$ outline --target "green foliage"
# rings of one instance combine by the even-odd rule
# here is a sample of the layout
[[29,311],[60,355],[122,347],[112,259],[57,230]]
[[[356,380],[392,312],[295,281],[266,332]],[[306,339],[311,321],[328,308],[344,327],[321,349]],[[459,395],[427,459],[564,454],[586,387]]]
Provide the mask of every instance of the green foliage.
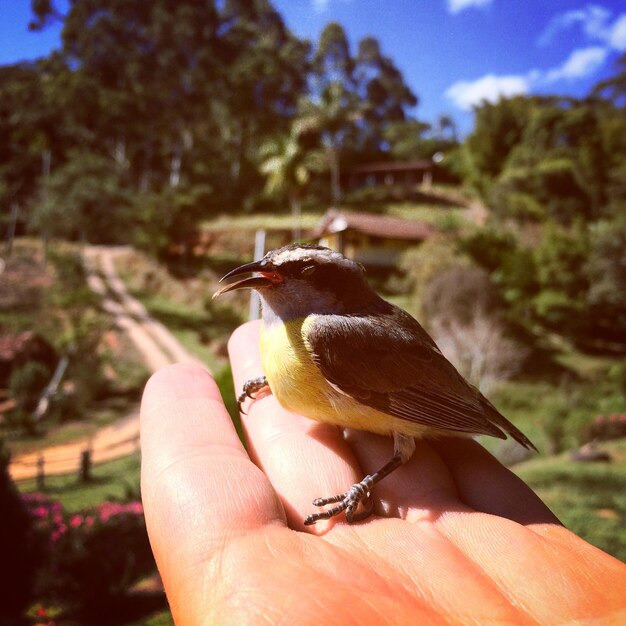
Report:
[[626,343],[626,336],[623,332],[626,308],[622,295],[626,284],[624,273],[624,229],[617,221],[604,221],[591,228],[579,222],[568,228],[549,221],[534,238],[523,244],[514,231],[491,228],[480,229],[463,238],[459,247],[479,265],[489,271],[493,282],[500,288],[501,294],[507,304],[509,320],[535,333],[541,328],[559,332],[572,338],[582,346],[608,347],[611,341],[614,349]]
[[626,219],[611,221],[605,221],[598,223],[592,231],[590,237],[590,251],[584,266],[585,275],[590,285],[587,295],[587,300],[595,316],[600,320],[611,320],[611,324],[618,328],[626,328]]
[[51,374],[47,366],[42,363],[35,361],[30,361],[12,371],[9,381],[9,391],[11,398],[15,400],[18,411],[28,412],[32,411],[36,406],[39,396],[48,382]]
[[182,185],[175,188],[168,188],[160,192],[149,192],[136,194],[133,199],[133,212],[134,220],[132,238],[135,245],[156,257],[162,257],[173,242],[188,242],[196,232],[198,223],[206,213],[215,209],[215,199],[211,196],[212,189],[208,186],[198,185],[194,186]]
[[476,187],[499,219],[514,219],[519,222],[553,220],[563,225],[572,225],[578,220],[593,221],[610,214],[610,205],[625,194],[623,187],[610,181],[618,181],[626,152],[626,142],[623,138],[626,127],[622,110],[607,101],[558,98],[528,98],[516,97],[493,104],[485,103],[477,109],[475,128],[465,143],[466,179]]
[[444,236],[430,238],[419,246],[407,250],[400,259],[399,266],[405,275],[404,284],[404,290],[413,294],[414,301],[412,309],[417,310],[417,316],[421,319],[425,317],[424,304],[424,296],[429,283],[437,274],[466,263],[468,261],[458,251],[454,241]]
[[[67,475],[54,475],[46,476],[46,491],[49,496],[54,496],[67,514],[80,513],[87,509],[94,509],[101,501],[124,501],[129,491],[135,490],[140,481],[140,471],[141,461],[139,453],[94,466],[92,473],[93,478],[91,482],[86,483],[79,481],[75,473]],[[36,494],[38,487],[35,479],[20,482],[20,490],[25,495]]]
[[588,210],[591,200],[578,179],[574,163],[568,158],[543,159],[536,163],[531,163],[524,166],[517,165],[517,158],[512,158],[511,163],[493,186],[490,193],[490,201],[501,217],[511,217],[521,221],[542,221],[546,219],[555,219],[565,224],[571,224],[577,216],[584,216]]
[[128,234],[132,216],[128,194],[124,190],[110,160],[88,151],[75,150],[70,153],[67,161],[53,172],[44,182],[42,192],[42,201],[36,205],[32,220],[33,227],[39,232],[55,237],[86,240],[96,243],[128,242]]
[[94,510],[71,515],[57,532],[58,536],[52,535],[53,545],[49,570],[43,573],[41,593],[46,597],[52,597],[79,609],[85,614],[97,615],[125,594],[133,583],[150,574],[156,569],[146,530],[142,506],[138,501],[124,504],[104,501]]
[[475,120],[474,129],[465,142],[465,166],[467,178],[475,188],[484,194],[488,191],[491,181],[501,173],[511,152],[520,142],[533,105],[533,99],[522,97],[516,97],[508,99],[504,98],[495,103],[483,102],[475,111]]
[[65,378],[72,381],[73,393],[57,406],[57,417],[63,421],[80,418],[84,415],[85,409],[92,400],[97,397],[105,385],[102,369],[104,364],[101,352],[99,348],[109,323],[99,310],[97,296],[88,288],[85,271],[80,255],[74,252],[65,252],[60,249],[52,251],[50,256],[55,268],[57,279],[54,288],[48,292],[47,297],[52,319],[47,323],[55,328],[55,345],[59,351],[69,356],[70,362]]
[[302,123],[295,122],[292,126],[290,133],[276,137],[262,145],[259,152],[261,159],[260,170],[266,177],[266,190],[268,194],[279,199],[287,196],[295,219],[299,219],[300,205],[304,193],[310,181],[312,174],[323,170],[323,157],[319,150],[312,150],[307,147],[307,136]]
[[463,238],[460,243],[460,248],[479,265],[489,271],[494,284],[498,286],[502,297],[509,307],[508,316],[510,320],[517,323],[524,322],[531,324],[530,310],[528,306],[528,299],[538,292],[538,281],[537,283],[535,260],[531,250],[521,245],[513,232],[491,228],[484,228],[476,231]]
[[61,503],[35,491],[21,497],[29,510],[27,515],[36,532],[37,543],[45,545],[45,560],[41,561],[37,576],[36,592],[40,600],[61,604],[66,611],[79,612],[83,617],[99,615],[104,609],[109,613],[116,602],[125,595],[132,584],[156,570],[146,530],[142,505],[138,500],[125,503],[106,501],[99,503],[96,507],[72,513],[65,512]]
[[533,250],[537,279],[540,291],[533,300],[533,308],[538,319],[550,327],[573,331],[579,328],[580,316],[584,314],[585,300],[584,296],[589,286],[580,270],[584,263],[588,253],[587,235],[580,229],[567,231],[554,225],[548,225],[543,232],[540,242]]

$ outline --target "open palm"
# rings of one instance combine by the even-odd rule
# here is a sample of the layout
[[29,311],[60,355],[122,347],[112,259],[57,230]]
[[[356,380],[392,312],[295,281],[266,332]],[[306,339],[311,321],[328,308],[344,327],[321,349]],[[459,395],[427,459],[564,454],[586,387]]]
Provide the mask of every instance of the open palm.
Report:
[[[243,420],[248,442],[247,450],[241,445],[212,377],[196,366],[180,365],[163,369],[152,377],[146,388],[142,408],[142,489],[149,534],[176,624],[505,624],[626,623],[626,566],[567,531],[526,485],[473,441],[456,439],[419,443],[414,458],[375,487],[373,515],[363,522],[348,525],[343,517],[305,527],[302,519],[313,510],[312,499],[338,493],[387,461],[393,448],[390,439],[355,431],[345,436],[337,429],[282,410],[271,395],[253,402]],[[236,386],[260,374],[257,324],[249,323],[237,330],[229,344]]]

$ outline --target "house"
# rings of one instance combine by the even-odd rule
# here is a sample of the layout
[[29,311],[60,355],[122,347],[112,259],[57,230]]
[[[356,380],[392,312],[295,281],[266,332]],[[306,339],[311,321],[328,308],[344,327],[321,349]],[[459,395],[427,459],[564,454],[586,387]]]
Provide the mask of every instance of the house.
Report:
[[342,175],[342,181],[345,190],[350,191],[366,187],[381,186],[413,187],[420,184],[428,188],[432,182],[435,163],[430,160],[415,160],[411,161],[381,162],[368,163],[350,168]]
[[400,254],[410,246],[418,244],[429,238],[436,233],[436,229],[429,224],[395,217],[346,211],[334,209],[329,209],[312,235],[320,244],[332,248],[365,265],[383,268],[391,268],[397,264]]

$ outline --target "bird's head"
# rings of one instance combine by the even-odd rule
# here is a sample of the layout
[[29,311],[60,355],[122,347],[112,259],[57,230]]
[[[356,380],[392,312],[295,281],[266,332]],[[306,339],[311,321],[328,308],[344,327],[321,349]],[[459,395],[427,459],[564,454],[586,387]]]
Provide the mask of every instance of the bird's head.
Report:
[[352,306],[361,306],[373,297],[374,293],[366,282],[362,266],[337,252],[322,246],[306,244],[291,244],[268,252],[261,260],[240,266],[226,274],[220,282],[236,276],[253,273],[249,277],[224,285],[215,293],[214,297],[230,291],[249,288],[257,290],[263,302],[264,318],[268,308],[282,319],[304,316],[310,313],[335,313],[348,312]]

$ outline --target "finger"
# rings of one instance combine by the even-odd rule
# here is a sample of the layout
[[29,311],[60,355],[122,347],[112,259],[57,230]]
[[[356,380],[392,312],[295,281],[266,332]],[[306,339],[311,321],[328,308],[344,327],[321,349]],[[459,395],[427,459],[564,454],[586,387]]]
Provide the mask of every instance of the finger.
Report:
[[503,465],[476,441],[457,438],[434,440],[431,444],[446,464],[456,483],[461,499],[469,506],[477,510],[506,518],[522,524],[545,523],[560,523],[558,519],[532,490],[518,477]]
[[[248,443],[248,450],[252,458],[267,475],[283,503],[290,526],[301,530],[307,528],[312,532],[319,532],[327,529],[327,524],[319,523],[314,527],[304,527],[303,522],[305,516],[318,510],[311,504],[316,497],[324,497],[342,493],[352,484],[363,477],[357,461],[338,428],[318,423],[284,409],[279,405],[275,397],[270,395],[247,405],[248,414],[241,417]],[[258,335],[259,323],[248,323],[236,330],[228,343],[236,389],[241,389],[245,380],[257,377],[261,372],[261,364]]]
[[176,365],[162,369],[152,376],[145,389],[141,412],[142,470],[142,495],[150,540],[174,611],[185,611],[184,605],[176,606],[178,598],[195,597],[206,580],[206,563],[231,537],[251,532],[270,522],[282,519],[282,509],[267,479],[249,459],[237,436],[213,378],[199,367],[191,365]]

